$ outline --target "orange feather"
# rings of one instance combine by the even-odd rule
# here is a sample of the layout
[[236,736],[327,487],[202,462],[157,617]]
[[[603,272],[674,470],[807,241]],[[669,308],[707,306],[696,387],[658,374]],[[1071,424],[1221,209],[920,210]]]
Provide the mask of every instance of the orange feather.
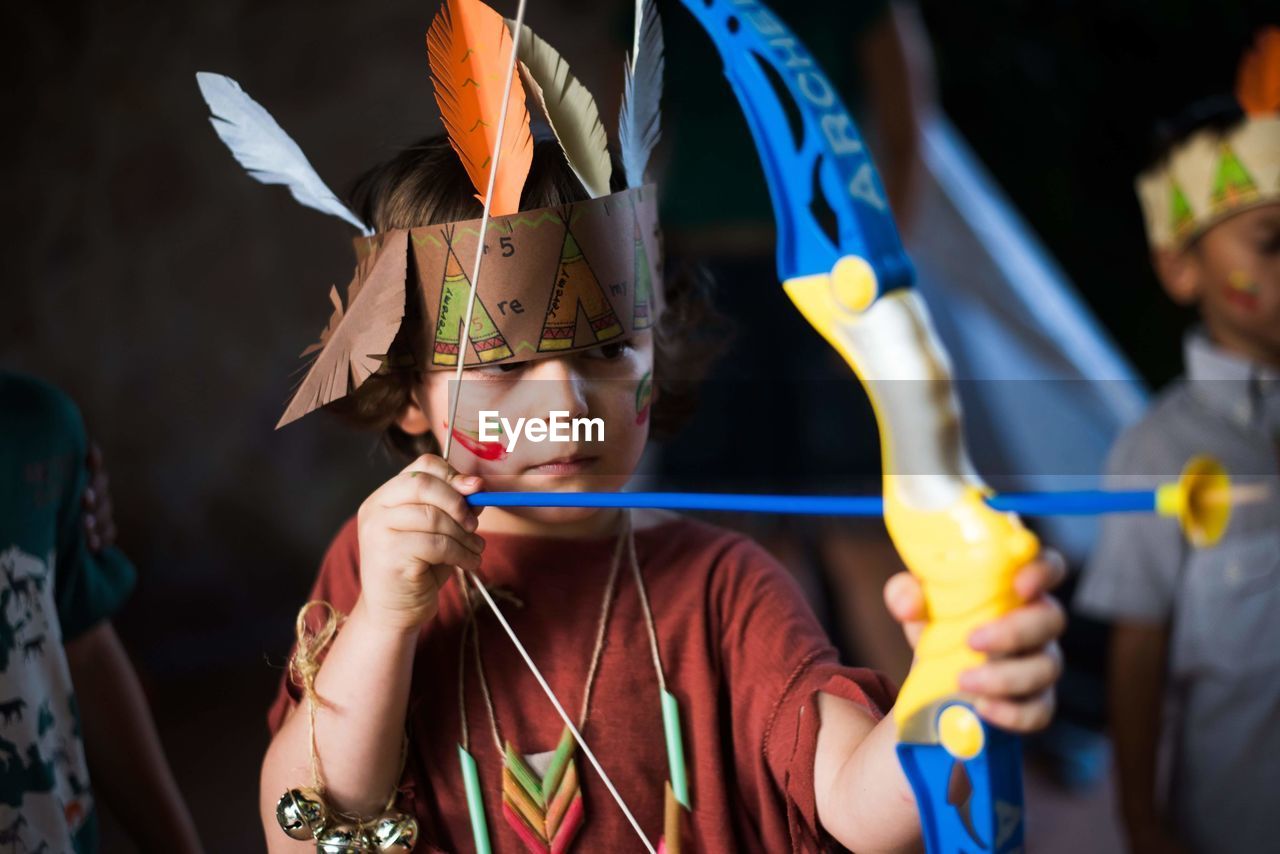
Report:
[[[461,159],[477,191],[477,198],[484,204],[503,106],[502,97],[513,50],[511,33],[502,16],[479,0],[445,0],[427,32],[427,46],[435,96],[452,146]],[[516,213],[532,159],[532,140],[524,87],[518,73],[512,79],[491,206],[492,216]]]
[[1240,64],[1237,80],[1237,99],[1246,115],[1259,116],[1280,113],[1280,27],[1268,26],[1260,31],[1251,50],[1246,53]]

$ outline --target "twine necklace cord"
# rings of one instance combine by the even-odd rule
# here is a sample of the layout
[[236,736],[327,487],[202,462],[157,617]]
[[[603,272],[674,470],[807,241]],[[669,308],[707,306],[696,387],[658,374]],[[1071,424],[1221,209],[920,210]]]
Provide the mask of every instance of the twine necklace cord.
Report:
[[[505,755],[505,745],[500,730],[484,663],[475,612],[480,603],[471,598],[468,582],[463,579],[463,596],[467,612],[459,658],[459,710],[462,728],[463,748],[469,750],[468,729],[465,708],[465,661],[469,640],[494,742],[500,756]],[[615,546],[603,596],[594,645],[583,692],[583,697],[576,725],[580,731],[585,728],[596,678],[601,662],[624,549],[629,539],[630,519],[627,515]],[[504,595],[500,589],[491,591],[497,598],[506,598],[514,604],[522,605],[515,596]]]
[[[476,612],[482,604],[481,600],[473,599],[470,592],[470,582],[460,568],[456,569],[465,609],[465,618],[459,652],[458,706],[461,729],[461,745],[464,750],[470,751],[470,735],[466,712],[465,691],[466,653],[469,648],[473,650],[483,698],[491,725],[491,732],[499,754],[503,754],[503,741],[498,727],[495,708],[481,659]],[[492,592],[495,597],[503,599],[517,607],[523,607],[523,603],[517,596],[496,587]]]
[[595,679],[601,662],[619,571],[625,541],[629,539],[631,531],[629,513],[624,513],[622,527],[614,550],[597,628],[596,637],[585,685],[584,694],[578,720],[579,729],[584,729],[587,720]]
[[636,584],[644,616],[644,621],[650,643],[652,657],[658,681],[661,694],[666,694],[667,688],[656,633],[656,626],[640,567],[636,550],[634,535],[628,523],[628,557],[630,565]]
[[458,671],[457,690],[461,731],[460,743],[463,750],[469,752],[470,748],[470,736],[468,723],[465,711],[465,673],[466,667],[465,652],[469,635],[474,626],[473,609],[466,576],[460,567],[455,567],[455,575],[463,600],[468,617],[464,623],[460,640],[460,652],[458,664]]

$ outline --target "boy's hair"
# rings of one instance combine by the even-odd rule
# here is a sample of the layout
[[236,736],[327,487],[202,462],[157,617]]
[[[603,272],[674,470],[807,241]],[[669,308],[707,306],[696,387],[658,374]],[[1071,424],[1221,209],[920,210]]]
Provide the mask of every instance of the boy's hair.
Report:
[[[445,134],[425,138],[359,176],[351,192],[354,211],[377,232],[480,218],[482,211],[471,181]],[[682,268],[664,277],[665,306],[654,328],[654,401],[651,411],[652,434],[659,439],[674,433],[695,409],[697,388],[728,339],[726,324],[711,302],[709,277],[697,268]],[[391,347],[384,367],[349,395],[326,406],[355,426],[382,431],[387,446],[409,458],[440,451],[432,434],[409,435],[395,424],[396,417],[413,401],[412,394],[421,381],[423,365],[428,364],[420,300],[412,297],[419,284],[411,273],[404,321]],[[534,142],[532,162],[522,193],[521,211],[584,201],[589,197],[569,166],[558,143],[551,139]],[[615,167],[612,191],[622,190],[621,169]]]
[[1245,115],[1235,97],[1220,95],[1196,101],[1178,113],[1157,123],[1152,134],[1150,153],[1143,167],[1143,172],[1154,168],[1166,162],[1174,151],[1199,132],[1209,130],[1226,136],[1244,121]]

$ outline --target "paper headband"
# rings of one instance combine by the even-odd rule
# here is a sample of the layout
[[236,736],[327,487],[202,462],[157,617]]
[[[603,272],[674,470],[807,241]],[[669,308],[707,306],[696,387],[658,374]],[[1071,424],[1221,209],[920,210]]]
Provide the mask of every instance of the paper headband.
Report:
[[455,367],[461,353],[467,367],[551,356],[601,345],[650,327],[658,308],[659,254],[655,190],[648,186],[557,209],[547,208],[492,219],[488,230],[485,266],[473,306],[468,347],[460,347],[459,336],[471,284],[460,259],[473,257],[479,233],[479,220],[410,230],[411,248],[430,329],[427,370]]
[[[518,40],[519,77],[512,80],[508,101],[501,99],[514,44],[511,23],[479,0],[445,0],[426,33],[435,98],[451,143],[491,215],[467,343],[461,341],[480,220],[374,233],[327,188],[296,144],[230,77],[202,72],[196,75],[216,132],[254,179],[286,185],[299,203],[339,217],[358,228],[356,271],[344,304],[335,287],[329,292],[334,311],[318,342],[302,353],[315,356],[277,427],[347,395],[383,366],[405,315],[411,256],[427,331],[427,370],[498,363],[550,357],[622,339],[654,323],[660,310],[660,264],[655,190],[644,183],[649,159],[659,137],[664,44],[654,0],[637,0],[634,38],[624,69],[624,92],[617,136],[628,189],[610,194],[612,167],[607,138],[592,96],[572,74],[562,56],[525,26]],[[592,199],[577,204],[520,212],[517,206],[533,159],[526,88],[543,112],[571,167]]]
[[1237,82],[1237,96],[1246,118],[1226,134],[1209,128],[1194,134],[1170,153],[1166,160],[1137,177],[1136,186],[1152,248],[1179,249],[1208,228],[1235,213],[1264,204],[1280,202],[1280,28],[1269,27],[1260,34],[1254,48],[1242,59]]

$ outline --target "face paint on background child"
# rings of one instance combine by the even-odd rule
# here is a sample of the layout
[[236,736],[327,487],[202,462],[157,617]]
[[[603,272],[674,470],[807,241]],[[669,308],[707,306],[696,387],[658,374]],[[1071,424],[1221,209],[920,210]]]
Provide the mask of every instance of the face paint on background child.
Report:
[[1230,273],[1223,287],[1223,293],[1227,301],[1240,308],[1249,311],[1257,311],[1259,307],[1259,295],[1260,289],[1256,281],[1247,273],[1238,270]]

